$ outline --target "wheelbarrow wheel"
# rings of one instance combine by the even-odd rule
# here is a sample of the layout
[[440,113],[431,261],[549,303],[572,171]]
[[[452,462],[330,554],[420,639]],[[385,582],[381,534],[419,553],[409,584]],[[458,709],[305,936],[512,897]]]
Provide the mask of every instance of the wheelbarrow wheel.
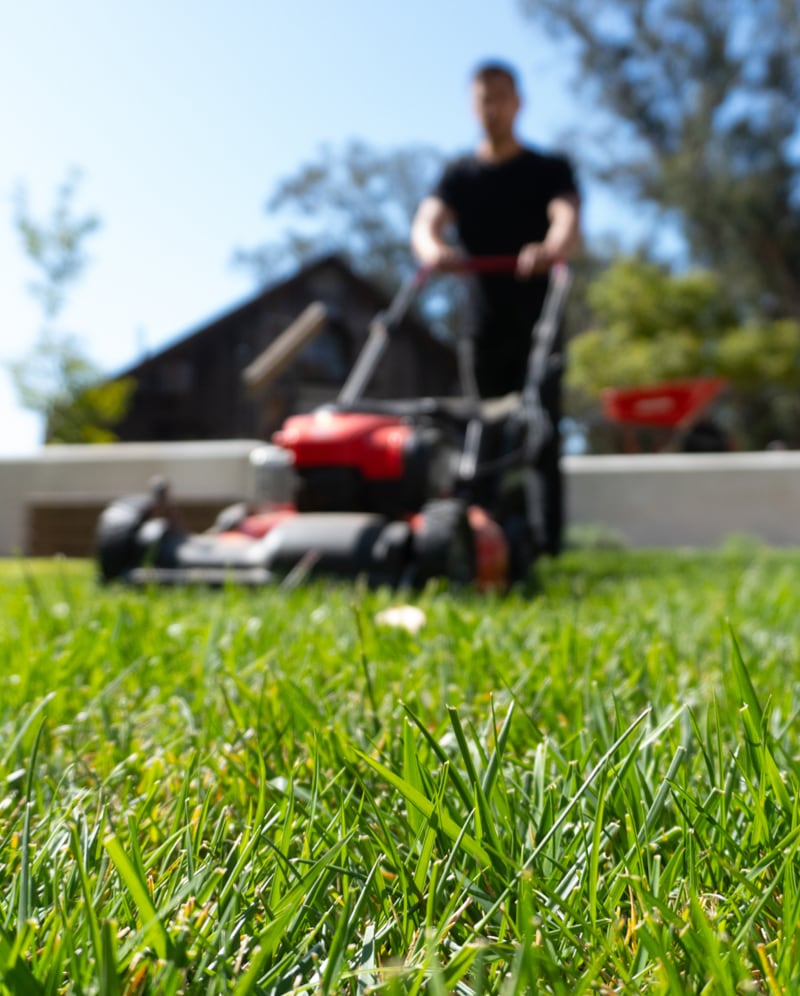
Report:
[[464,503],[456,499],[443,499],[428,502],[422,509],[414,529],[412,571],[414,583],[420,586],[435,577],[447,579],[457,584],[469,584],[474,581],[476,573],[476,555],[475,542]]

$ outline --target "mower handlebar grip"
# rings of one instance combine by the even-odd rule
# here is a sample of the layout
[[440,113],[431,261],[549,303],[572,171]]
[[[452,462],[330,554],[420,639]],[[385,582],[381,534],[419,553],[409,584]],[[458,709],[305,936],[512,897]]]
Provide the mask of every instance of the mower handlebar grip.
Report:
[[[490,255],[484,256],[465,257],[458,267],[450,271],[456,274],[487,273],[503,273],[512,274],[516,270],[518,259],[517,255]],[[424,284],[430,276],[437,271],[429,267],[422,266],[418,269],[416,281],[418,285]],[[555,276],[568,269],[567,262],[559,260],[552,264],[551,273]]]

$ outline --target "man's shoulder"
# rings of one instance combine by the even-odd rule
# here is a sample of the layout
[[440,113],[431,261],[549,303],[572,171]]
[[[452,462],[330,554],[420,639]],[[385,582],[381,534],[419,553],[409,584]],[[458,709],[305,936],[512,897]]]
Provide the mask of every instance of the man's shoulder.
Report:
[[449,176],[468,175],[479,171],[481,164],[477,156],[474,153],[466,152],[457,155],[451,159],[445,164],[444,171],[444,175]]
[[479,160],[472,154],[461,154],[449,161],[445,166],[438,182],[432,193],[450,207],[457,209],[464,197],[469,197],[469,192],[473,186],[475,178],[479,175],[480,169]]
[[568,156],[560,151],[552,150],[545,150],[532,146],[524,146],[520,154],[520,160],[525,163],[540,168],[561,168],[565,166],[571,168],[570,160]]
[[519,174],[520,178],[525,177],[542,185],[556,194],[578,194],[578,186],[572,164],[568,156],[556,151],[545,151],[532,147],[525,147],[520,157],[520,165]]
[[558,163],[569,162],[568,156],[558,150],[545,149],[531,144],[519,145],[518,151],[508,157],[498,161],[483,158],[475,151],[466,151],[458,153],[446,161],[444,169],[448,171],[467,171],[490,170],[520,162],[525,163]]

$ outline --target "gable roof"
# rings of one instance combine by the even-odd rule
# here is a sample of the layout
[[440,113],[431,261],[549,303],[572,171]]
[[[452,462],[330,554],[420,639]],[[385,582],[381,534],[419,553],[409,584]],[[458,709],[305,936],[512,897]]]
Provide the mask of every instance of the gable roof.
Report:
[[[324,270],[334,270],[366,300],[377,314],[389,305],[391,297],[374,283],[358,274],[337,254],[327,254],[313,260],[300,268],[291,276],[270,283],[251,297],[237,305],[220,313],[203,324],[179,335],[154,352],[149,354],[117,374],[116,377],[133,376],[143,368],[194,341],[213,336],[225,326],[247,318],[250,313],[261,310],[280,294],[293,289]],[[425,324],[409,312],[404,321],[404,327],[413,339],[417,348],[447,357],[452,362],[453,352],[450,347],[436,339]]]

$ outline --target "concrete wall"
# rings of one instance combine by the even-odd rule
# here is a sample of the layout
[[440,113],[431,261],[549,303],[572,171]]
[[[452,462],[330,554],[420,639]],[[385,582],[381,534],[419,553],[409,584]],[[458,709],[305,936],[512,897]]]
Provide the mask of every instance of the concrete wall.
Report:
[[[800,452],[566,457],[564,463],[567,479],[567,508],[569,524],[601,524],[620,533],[633,546],[715,546],[732,533],[746,533],[774,545],[800,545]],[[34,504],[72,504],[105,502],[118,495],[143,490],[151,476],[162,473],[170,480],[175,498],[235,502],[249,491],[249,454],[259,443],[251,439],[219,442],[48,447],[32,458],[0,460],[0,556],[26,552],[29,507]]]
[[783,546],[800,545],[800,451],[746,453],[637,455],[568,457],[564,460],[568,479],[568,522],[573,523],[601,523],[620,532],[631,546],[715,546],[734,533],[748,534],[769,544]]
[[179,499],[205,499],[227,503],[239,500],[248,490],[250,468],[248,457],[253,448],[262,444],[255,440],[233,440],[152,444],[138,443],[83,446],[47,446],[34,457],[0,460],[0,555],[24,553],[28,550],[28,510],[31,505],[57,504],[105,503],[118,496],[146,490],[149,479],[156,474],[168,477],[174,496]]

